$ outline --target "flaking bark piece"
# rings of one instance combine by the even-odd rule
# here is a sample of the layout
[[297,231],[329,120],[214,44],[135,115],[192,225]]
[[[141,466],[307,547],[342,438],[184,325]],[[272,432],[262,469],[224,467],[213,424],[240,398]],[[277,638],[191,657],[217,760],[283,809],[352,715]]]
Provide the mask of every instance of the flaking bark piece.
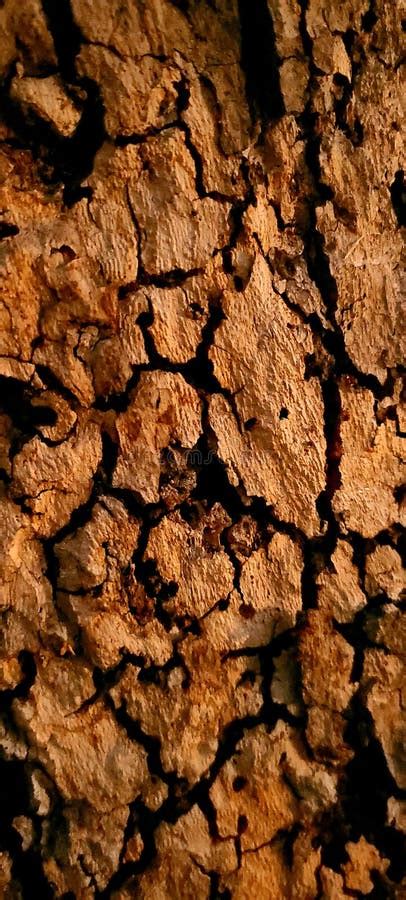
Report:
[[32,844],[34,839],[34,825],[32,819],[23,815],[14,817],[12,824],[13,828],[21,838],[21,847],[24,852],[27,851]]
[[[88,45],[82,48],[77,60],[78,72],[99,84],[104,107],[104,121],[107,133],[112,138],[146,134],[174,122],[177,118],[178,85],[181,75],[178,69],[150,56],[143,57],[135,61],[131,59],[121,59],[109,49],[105,47]],[[118,95],[121,101],[116,103]]]
[[145,294],[141,291],[129,293],[126,297],[121,299],[118,305],[117,314],[109,328],[100,331],[88,357],[88,363],[92,373],[94,388],[96,396],[106,398],[111,394],[124,392],[127,384],[137,366],[148,363],[148,358],[141,329],[138,323],[139,316],[148,311],[148,303]]
[[110,609],[111,596],[115,596],[114,582],[110,591],[96,601],[93,596],[58,595],[58,603],[73,624],[73,631],[79,631],[85,657],[94,665],[104,670],[109,670],[118,665],[126,653],[133,655],[144,661],[146,665],[164,665],[171,657],[173,650],[173,642],[179,636],[176,629],[169,635],[161,622],[151,615],[144,621],[138,622],[131,608],[124,601],[122,610]]
[[152,138],[138,149],[141,172],[136,181],[132,179],[129,184],[129,199],[140,229],[142,263],[149,274],[156,275],[178,269],[189,270],[203,267],[216,250],[227,244],[229,232],[228,219],[231,204],[206,197],[199,199],[195,182],[196,176],[194,161],[186,145],[184,134],[177,129],[169,129],[157,137]]
[[302,607],[301,588],[301,575],[303,559],[300,547],[286,535],[276,532],[267,545],[256,550],[243,564],[240,579],[241,596],[247,611],[253,610],[268,614],[268,619],[273,621],[272,637],[289,628],[294,626],[297,614]]
[[85,183],[91,196],[89,201],[83,200],[73,208],[71,214],[73,223],[78,222],[81,238],[88,257],[96,262],[97,268],[107,283],[128,285],[136,280],[138,269],[138,236],[129,199],[128,188],[130,178],[137,180],[140,172],[139,148],[133,145],[118,148],[109,142],[105,142],[96,155],[92,171]]
[[306,737],[316,759],[335,767],[343,766],[353,758],[353,751],[344,738],[347,723],[342,714],[329,708],[315,705],[307,708],[307,716]]
[[43,817],[48,816],[53,806],[53,802],[56,795],[55,787],[52,783],[51,779],[44,773],[42,769],[35,767],[30,767],[28,777],[30,793],[30,797],[33,809],[38,816]]
[[284,58],[295,55],[299,56],[302,55],[303,49],[300,33],[300,7],[297,0],[285,0],[281,3],[276,0],[270,0],[269,5],[272,15],[274,26],[276,47],[280,58]]
[[23,673],[18,658],[12,656],[4,659],[0,659],[0,690],[14,689],[21,681],[23,677]]
[[266,645],[285,630],[293,627],[302,604],[300,585],[302,557],[299,547],[285,535],[275,534],[269,544],[254,551],[242,564],[242,570],[239,577],[239,588],[232,591],[227,605],[215,608],[201,624],[202,631],[218,649],[224,652],[250,647],[256,647]]
[[234,720],[257,714],[262,704],[261,685],[257,661],[232,658],[222,660],[222,654],[204,637],[199,638],[189,635],[179,647],[184,666],[175,667],[157,683],[137,679],[137,672],[131,664],[110,693],[116,706],[125,703],[128,714],[135,720],[139,721],[144,732],[160,739],[162,764],[166,772],[174,771],[193,785],[209,768],[217,754],[220,740],[225,730]]
[[[218,453],[230,472],[231,479],[236,483],[241,479],[248,494],[264,497],[273,506],[278,517],[295,523],[308,534],[319,531],[319,522],[315,502],[324,485],[325,447],[321,391],[316,379],[304,380],[306,356],[313,348],[310,330],[290,311],[272,288],[270,272],[264,260],[257,256],[249,282],[243,293],[223,295],[224,319],[217,329],[210,354],[215,374],[222,385],[233,393],[241,424],[240,429],[224,396],[216,395],[210,401],[210,423],[218,440]],[[254,421],[248,431],[243,423]],[[241,328],[244,333],[244,344],[240,341]]]
[[66,627],[59,620],[53,604],[51,586],[45,574],[47,566],[43,548],[37,539],[32,527],[31,518],[10,500],[3,495],[1,499],[2,514],[0,538],[0,555],[2,560],[0,586],[0,607],[3,619],[8,625],[2,628],[0,644],[1,655],[7,659],[15,657],[23,650],[35,652],[41,644],[62,646],[67,637]]
[[145,294],[152,306],[153,320],[149,330],[153,338],[156,350],[160,355],[174,363],[182,363],[194,359],[203,337],[202,332],[208,321],[211,309],[217,313],[221,311],[221,296],[228,283],[228,279],[223,269],[221,257],[217,256],[209,261],[204,271],[185,280],[181,284],[167,287],[147,287]]
[[[350,701],[356,687],[351,682],[351,673],[354,653],[351,646],[334,628],[331,622],[324,613],[318,610],[309,610],[307,614],[307,623],[300,635],[299,646],[299,654],[302,676],[303,693],[306,704],[318,704],[340,712],[344,710]],[[320,656],[321,652],[324,665],[320,666]]]
[[202,330],[207,321],[207,309],[199,304],[193,309],[190,305],[188,295],[183,285],[169,289],[159,289],[151,290],[147,293],[152,304],[154,320],[150,330],[153,337],[155,346],[160,355],[175,363],[183,363],[194,358],[201,339]]
[[406,617],[403,610],[391,604],[387,604],[378,615],[372,614],[367,620],[364,627],[370,639],[374,641],[377,645],[383,646],[392,653],[401,657],[406,657]]
[[240,834],[242,851],[251,851],[271,841],[280,830],[290,829],[301,816],[310,817],[333,804],[336,797],[334,780],[323,767],[309,761],[298,734],[280,720],[270,734],[262,724],[249,730],[239,742],[233,755],[222,767],[210,790],[210,797],[216,809],[218,831],[222,837]]
[[[0,375],[7,378],[13,378],[22,382],[33,382],[36,378],[35,367],[32,363],[24,362],[8,357],[0,357]],[[7,311],[5,319],[6,317],[8,319]]]
[[201,405],[197,393],[186,382],[181,375],[159,371],[142,373],[137,387],[131,392],[129,405],[125,411],[118,416],[116,424],[119,441],[119,453],[113,476],[113,486],[133,490],[146,503],[159,501],[159,482],[161,463],[161,451],[175,443],[187,450],[193,448],[199,438],[201,429]]
[[71,407],[67,400],[55,391],[50,390],[42,392],[31,400],[32,407],[43,407],[52,411],[55,418],[55,423],[48,425],[39,425],[38,430],[43,437],[54,442],[59,442],[65,440],[73,429],[77,420],[77,414]]
[[252,900],[253,896],[262,897],[268,897],[289,896],[290,871],[285,858],[283,841],[276,840],[269,844],[259,848],[252,852],[243,852],[241,860],[241,865],[237,871],[221,879],[222,888],[230,891],[234,900]]
[[318,893],[318,873],[320,868],[321,858],[321,848],[314,848],[314,843],[315,829],[309,829],[309,833],[303,832],[298,835],[293,845],[293,861],[292,870],[290,878],[291,882],[291,894],[292,900],[303,900],[303,897],[317,897]]
[[55,447],[50,447],[43,443],[39,437],[35,437],[23,446],[22,450],[14,457],[12,493],[15,498],[24,497],[26,506],[31,510],[33,527],[38,535],[47,537],[53,534],[68,522],[73,511],[88,500],[93,486],[93,477],[101,458],[102,453],[100,429],[87,415],[80,415],[74,433],[64,442]]
[[324,900],[343,900],[347,895],[344,891],[344,882],[342,876],[334,871],[323,865],[320,869],[320,882],[323,892],[322,896]]
[[49,880],[54,886],[55,894],[58,898],[71,891],[78,897],[86,896],[95,897],[95,889],[103,890],[118,867],[129,811],[127,806],[118,806],[104,813],[83,802],[74,805],[64,807],[62,814],[63,826],[55,838],[52,820],[44,826],[42,843],[43,847],[44,869]]
[[150,780],[145,751],[138,743],[131,741],[101,699],[88,704],[95,691],[91,670],[84,661],[58,659],[49,654],[43,654],[38,662],[37,676],[27,698],[13,701],[13,710],[16,721],[28,738],[31,759],[39,761],[56,784],[64,800],[69,803],[85,801],[100,812],[108,812],[114,807],[130,803],[135,795],[148,796]]
[[366,650],[365,655],[362,683],[364,687],[366,696],[366,705],[373,718],[375,731],[384,752],[389,770],[401,790],[406,788],[406,759],[405,755],[406,737],[405,692],[406,679],[405,660],[381,650]]
[[365,565],[366,572],[365,581],[366,589],[369,595],[373,597],[385,593],[391,600],[395,601],[400,600],[406,589],[406,580],[405,571],[402,565],[402,561],[400,556],[394,548],[384,545],[379,545],[371,553],[367,555]]
[[156,832],[156,844],[157,854],[151,867],[133,881],[130,893],[122,895],[126,897],[136,896],[143,900],[152,897],[178,897],[193,896],[200,900],[210,895],[210,873],[226,874],[237,869],[238,861],[233,840],[217,841],[210,834],[207,820],[198,806],[194,805],[191,810],[173,825],[162,822]]
[[[306,181],[308,174],[303,165],[304,139],[294,115],[290,114],[282,117],[275,123],[272,129],[268,129],[261,153],[262,164],[266,174],[265,180],[268,200],[276,204],[284,223],[293,223],[303,215],[303,200],[306,194]],[[296,234],[292,240],[297,247],[297,239]],[[284,240],[278,236],[278,242],[282,240],[282,249]],[[293,246],[289,240],[288,246]]]
[[[325,127],[322,139],[320,158],[322,180],[334,190],[334,201],[329,201],[317,210],[318,227],[324,237],[331,272],[337,283],[337,320],[342,330],[347,351],[358,368],[365,373],[372,373],[383,383],[389,368],[401,364],[405,357],[404,321],[402,309],[404,254],[401,230],[391,202],[391,188],[397,171],[405,168],[405,156],[401,125],[403,88],[400,67],[394,63],[394,68],[385,68],[382,59],[386,52],[392,54],[399,37],[395,29],[395,20],[388,22],[384,3],[376,19],[386,26],[385,39],[378,55],[367,53],[347,113],[347,128],[335,129]],[[375,99],[378,95],[381,101],[378,108]]]
[[[190,618],[199,618],[206,614],[216,603],[227,598],[233,589],[234,570],[231,561],[217,539],[213,542],[214,535],[220,534],[231,521],[221,506],[217,503],[215,508],[201,517],[197,524],[191,525],[183,519],[179,512],[170,513],[151,531],[144,557],[144,561],[154,560],[160,577],[165,583],[174,585],[174,596],[165,602],[165,609],[173,616]],[[215,522],[216,511],[219,516],[219,523]]]
[[154,614],[154,601],[146,594],[144,586],[137,580],[131,560],[138,541],[140,524],[116,498],[104,496],[94,507],[90,519],[85,525],[56,545],[55,551],[59,564],[58,586],[61,590],[57,594],[58,604],[71,624],[73,638],[79,630],[80,642],[87,659],[104,670],[117,666],[125,653],[133,654],[146,663],[162,665],[170,658],[176,633],[168,633]]
[[[190,130],[192,142],[198,153],[201,160],[203,185],[206,192],[214,192],[230,197],[243,196],[244,190],[244,184],[241,174],[241,157],[229,151],[234,149],[226,144],[225,153],[222,146],[223,126],[222,118],[227,118],[228,109],[220,106],[216,94],[216,90],[213,82],[198,77],[190,66],[189,95],[189,101],[186,109],[182,114],[182,119],[187,125]],[[242,97],[241,112],[244,107],[245,98]]]
[[306,26],[312,42],[314,62],[319,70],[328,75],[338,73],[343,74],[350,82],[351,78],[351,65],[341,36],[336,33],[335,29],[344,31],[350,24],[354,27],[361,28],[361,19],[362,1],[354,5],[354,9],[345,8],[337,14],[330,11],[327,3],[311,0],[306,15]]
[[[51,301],[50,293],[39,270],[40,247],[35,227],[29,227],[30,221],[26,218],[25,203],[21,211],[21,218],[25,222],[26,232],[18,235],[1,247],[0,258],[0,275],[1,293],[0,316],[0,356],[17,358],[19,368],[23,364],[32,364],[32,343],[39,335],[39,318],[41,306]],[[51,220],[55,217],[59,204],[54,202],[46,204],[37,201],[33,190],[33,210],[40,218],[44,205],[48,207],[46,212],[51,211]],[[7,209],[8,202],[13,206],[12,196],[6,197],[3,192],[1,199]]]
[[48,29],[45,15],[40,0],[28,0],[22,4],[10,2],[4,3],[0,11],[0,30],[2,37],[1,71],[3,76],[18,54],[22,53],[25,67],[33,71],[44,66],[55,66],[57,62],[52,37]]
[[113,570],[121,571],[129,562],[136,546],[140,527],[139,522],[127,512],[123,504],[114,498],[106,497],[94,506],[89,522],[54,547],[59,564],[58,569],[58,587],[68,591],[88,590],[102,584],[109,573],[109,579],[113,578]]
[[33,356],[34,361],[37,366],[46,366],[55,378],[76,397],[81,406],[88,408],[94,403],[95,397],[91,374],[90,370],[81,356],[83,352],[83,340],[87,338],[87,343],[94,343],[97,339],[97,328],[88,328],[84,334],[77,328],[68,328],[63,339],[59,341],[45,338],[41,341],[41,345],[35,349]]
[[351,681],[354,653],[353,648],[334,628],[328,617],[320,610],[309,610],[307,614],[307,623],[299,637],[299,658],[301,671],[303,698],[308,710],[307,739],[317,758],[336,764],[348,760],[352,753],[344,742],[343,734],[346,724],[342,715],[351,700],[357,685]]
[[389,865],[389,860],[380,856],[379,851],[362,836],[357,842],[348,842],[346,845],[346,850],[350,858],[348,862],[342,867],[346,886],[349,890],[356,891],[360,891],[362,895],[367,895],[373,890],[374,884],[371,878],[372,872],[378,872],[384,874]]
[[406,467],[403,454],[402,440],[396,434],[395,423],[388,420],[378,425],[374,415],[374,395],[367,389],[357,387],[348,379],[343,379],[340,384],[340,393],[342,406],[341,423],[342,456],[340,461],[341,483],[333,499],[334,513],[347,530],[357,531],[366,537],[372,537],[379,531],[390,527],[393,523],[405,521],[405,514],[401,500],[397,498],[396,490],[403,483]]
[[13,100],[21,105],[23,110],[33,112],[56,130],[62,138],[71,138],[77,127],[81,117],[81,113],[66,91],[60,78],[55,75],[39,78],[28,77],[24,76],[14,78],[11,83],[10,95]]
[[[237,6],[234,2],[218,9],[206,5],[203,9],[191,8],[187,14],[168,0],[155,0],[147,10],[134,5],[130,0],[125,0],[120,6],[107,0],[73,0],[72,7],[74,18],[88,42],[106,46],[124,59],[129,57],[137,61],[144,56],[173,56],[178,54],[181,60],[190,59],[196,69],[208,75],[212,71],[213,77],[223,85],[224,92],[230,93],[227,119],[247,122],[248,112],[244,88],[243,74],[238,64],[240,59],[240,27]],[[226,106],[225,97],[221,96],[221,106]],[[238,109],[239,99],[242,109]]]
[[323,570],[317,578],[318,592],[318,606],[325,613],[341,623],[352,621],[356,613],[360,611],[365,605],[367,600],[361,588],[358,569],[353,562],[353,551],[351,545],[344,541],[339,540],[331,558],[331,562],[328,568]]

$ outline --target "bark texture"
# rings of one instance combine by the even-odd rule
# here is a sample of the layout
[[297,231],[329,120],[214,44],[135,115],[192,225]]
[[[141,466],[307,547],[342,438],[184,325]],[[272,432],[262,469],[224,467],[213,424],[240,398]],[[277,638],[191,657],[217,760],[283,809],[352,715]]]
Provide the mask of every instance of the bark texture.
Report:
[[0,127],[0,324],[1,659],[0,664],[0,891],[3,898],[116,898],[223,900],[339,900],[344,897],[405,898],[405,621],[402,617],[403,490],[402,433],[402,228],[405,212],[401,63],[404,22],[395,0],[149,0],[4,0],[0,5],[1,122]]

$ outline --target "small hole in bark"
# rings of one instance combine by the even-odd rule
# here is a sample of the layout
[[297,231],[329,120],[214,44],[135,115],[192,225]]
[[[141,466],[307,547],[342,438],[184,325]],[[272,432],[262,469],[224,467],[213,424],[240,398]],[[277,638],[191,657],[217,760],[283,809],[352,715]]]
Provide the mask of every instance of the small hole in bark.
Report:
[[246,816],[241,814],[238,818],[237,829],[239,835],[243,834],[247,829],[248,825],[248,820]]
[[280,411],[279,416],[280,419],[284,419],[288,418],[289,414],[289,412],[287,408],[286,407],[282,407]]
[[252,430],[254,427],[258,422],[257,418],[255,417],[251,417],[253,418],[248,419],[244,424],[245,429],[248,431]]
[[247,779],[242,776],[238,776],[234,779],[233,784],[233,790],[238,793],[239,792],[244,788],[247,783]]
[[248,604],[242,603],[239,608],[239,612],[242,617],[246,619],[252,619],[255,615],[255,610],[252,604]]

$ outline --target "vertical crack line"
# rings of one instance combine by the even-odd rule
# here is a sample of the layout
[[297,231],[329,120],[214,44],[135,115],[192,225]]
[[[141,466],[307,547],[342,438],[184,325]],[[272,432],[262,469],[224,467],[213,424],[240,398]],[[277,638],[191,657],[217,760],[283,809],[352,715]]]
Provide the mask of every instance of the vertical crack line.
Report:
[[247,0],[239,0],[239,11],[241,35],[241,64],[245,74],[247,99],[253,123],[259,118],[263,131],[270,121],[280,119],[285,112],[285,108],[281,89],[279,68],[280,62],[277,52],[273,20],[266,0],[256,0],[255,4]]
[[70,0],[58,0],[58,4],[52,0],[42,0],[42,7],[50,31],[52,36],[59,66],[60,73],[64,79],[71,80],[76,80],[75,61],[76,56],[79,52],[82,41],[82,37],[80,29],[74,19],[71,7]]

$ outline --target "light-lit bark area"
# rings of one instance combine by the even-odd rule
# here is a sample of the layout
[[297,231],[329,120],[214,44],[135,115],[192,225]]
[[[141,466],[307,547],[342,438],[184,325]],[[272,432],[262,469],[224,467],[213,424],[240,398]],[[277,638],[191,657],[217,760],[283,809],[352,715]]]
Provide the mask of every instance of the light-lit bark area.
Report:
[[1,608],[0,669],[0,896],[6,898],[102,898],[156,900],[340,900],[344,897],[400,898],[405,896],[405,651],[402,433],[406,430],[402,394],[402,227],[405,223],[401,11],[394,0],[37,0],[5,0],[0,5],[0,511]]

